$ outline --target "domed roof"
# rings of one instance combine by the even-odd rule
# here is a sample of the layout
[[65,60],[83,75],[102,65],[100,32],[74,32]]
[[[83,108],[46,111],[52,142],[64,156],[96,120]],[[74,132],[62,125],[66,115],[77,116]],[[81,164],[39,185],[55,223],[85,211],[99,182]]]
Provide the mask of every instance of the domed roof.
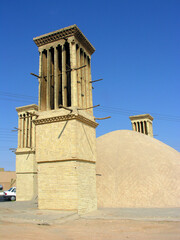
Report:
[[134,131],[126,130],[121,130],[117,131],[114,131],[97,138],[97,162],[96,166],[97,180],[97,191],[98,207],[180,207],[180,153],[167,145],[151,137]]

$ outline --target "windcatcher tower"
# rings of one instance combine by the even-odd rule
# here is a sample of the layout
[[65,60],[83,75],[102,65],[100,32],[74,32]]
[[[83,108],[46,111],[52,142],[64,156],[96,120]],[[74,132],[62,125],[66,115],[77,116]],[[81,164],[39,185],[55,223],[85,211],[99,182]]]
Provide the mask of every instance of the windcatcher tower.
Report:
[[36,144],[35,143],[35,126],[33,120],[36,118],[38,110],[38,106],[35,104],[31,104],[33,105],[29,105],[21,107],[16,108],[16,109],[18,113],[18,146],[16,152],[16,185],[17,189],[16,198],[17,201],[28,201],[33,199],[37,197],[37,165],[35,155]]
[[131,116],[129,117],[130,119],[132,124],[132,128],[133,130],[147,135],[153,137],[153,129],[152,125],[153,117],[149,114],[142,114],[140,115]]
[[33,39],[39,50],[39,107],[38,116],[34,122],[36,130],[36,159],[38,167],[38,205],[40,209],[50,209],[73,210],[83,213],[97,209],[95,164],[96,160],[96,137],[95,128],[98,126],[93,115],[92,104],[91,61],[91,56],[95,50],[91,44],[75,24],[69,27],[37,37]]

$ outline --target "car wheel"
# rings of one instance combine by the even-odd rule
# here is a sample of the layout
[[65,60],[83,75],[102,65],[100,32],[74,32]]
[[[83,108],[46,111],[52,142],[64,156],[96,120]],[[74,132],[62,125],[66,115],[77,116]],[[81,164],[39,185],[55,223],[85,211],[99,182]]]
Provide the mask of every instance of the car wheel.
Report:
[[13,195],[10,199],[11,201],[15,201],[16,199],[15,195],[14,197]]

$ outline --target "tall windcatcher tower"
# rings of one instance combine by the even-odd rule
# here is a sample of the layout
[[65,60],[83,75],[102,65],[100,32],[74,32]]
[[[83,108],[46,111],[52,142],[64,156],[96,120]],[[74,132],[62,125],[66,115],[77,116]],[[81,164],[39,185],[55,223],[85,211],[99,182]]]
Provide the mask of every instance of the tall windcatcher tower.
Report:
[[91,74],[91,65],[90,67],[91,55],[94,53],[95,49],[87,39],[82,33],[76,25],[72,25],[74,26],[67,27],[54,32],[37,37],[33,39],[39,49],[39,73],[40,77],[39,78],[40,82],[39,87],[39,110],[42,111],[57,109],[59,109],[60,104],[67,107],[75,107],[84,108],[92,106],[92,97]]
[[94,53],[95,49],[75,24],[69,27],[37,37],[33,39],[38,47],[39,53],[39,106],[36,119],[32,121],[34,122],[36,131],[36,144],[35,151],[38,173],[38,205],[40,209],[50,209],[77,210],[80,214],[97,209],[95,164],[96,160],[96,134],[95,129],[98,125],[95,121],[92,108],[91,55]]

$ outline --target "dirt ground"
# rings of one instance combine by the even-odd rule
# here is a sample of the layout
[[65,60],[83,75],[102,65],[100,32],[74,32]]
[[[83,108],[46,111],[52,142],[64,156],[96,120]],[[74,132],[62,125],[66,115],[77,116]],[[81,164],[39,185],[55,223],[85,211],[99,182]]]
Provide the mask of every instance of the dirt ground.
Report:
[[180,208],[169,208],[163,209],[159,208],[129,208],[99,209],[90,213],[80,216],[75,212],[52,210],[39,210],[37,207],[37,202],[32,201],[30,202],[13,202],[0,199],[0,239],[15,240],[32,240],[36,239],[41,240],[47,239],[48,240],[125,240],[129,239],[136,240],[180,240]]
[[180,240],[180,222],[152,221],[154,222],[148,221],[122,220],[99,220],[79,219],[74,221],[58,225],[40,225],[29,223],[13,223],[1,221],[0,224],[0,239],[25,240],[30,240],[35,239],[42,240],[46,239],[51,240],[125,240],[129,239],[138,240]]

